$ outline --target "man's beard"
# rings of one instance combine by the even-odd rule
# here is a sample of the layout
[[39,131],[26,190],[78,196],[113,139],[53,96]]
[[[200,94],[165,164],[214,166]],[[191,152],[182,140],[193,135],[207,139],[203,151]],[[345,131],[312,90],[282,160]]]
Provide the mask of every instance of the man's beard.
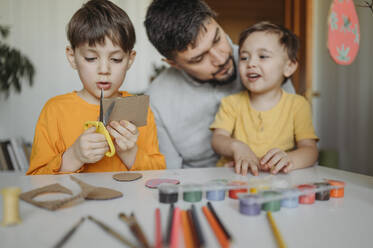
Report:
[[[221,70],[232,60],[233,68],[232,74],[225,79],[219,80],[215,78],[207,80],[200,80],[196,78],[193,77],[195,81],[196,81],[199,83],[204,84],[206,83],[211,85],[215,87],[216,86],[221,86],[226,85],[231,83],[235,80],[237,76],[236,67],[235,60],[234,62],[233,56],[229,56],[229,57],[226,62],[222,65],[220,70]],[[219,72],[219,70],[215,73],[213,74],[218,74]]]

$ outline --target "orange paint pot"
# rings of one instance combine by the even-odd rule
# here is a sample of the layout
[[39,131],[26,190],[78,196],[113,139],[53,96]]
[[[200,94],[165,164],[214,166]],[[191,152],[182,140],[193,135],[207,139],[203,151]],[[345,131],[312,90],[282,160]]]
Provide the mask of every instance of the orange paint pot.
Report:
[[327,180],[332,186],[336,186],[339,188],[333,189],[330,192],[330,196],[334,198],[343,198],[344,196],[344,189],[345,183],[341,181],[333,180]]
[[299,203],[302,204],[313,204],[315,201],[315,192],[312,191],[315,190],[316,186],[309,184],[304,184],[302,185],[298,185],[297,188],[302,192],[306,192],[306,194],[302,195],[299,196]]
[[[246,193],[248,192],[248,190],[247,188],[243,188],[241,189],[235,189],[229,190],[228,196],[233,199],[238,199],[239,194]],[[230,186],[247,186],[247,182],[239,181],[233,181],[228,184]]]

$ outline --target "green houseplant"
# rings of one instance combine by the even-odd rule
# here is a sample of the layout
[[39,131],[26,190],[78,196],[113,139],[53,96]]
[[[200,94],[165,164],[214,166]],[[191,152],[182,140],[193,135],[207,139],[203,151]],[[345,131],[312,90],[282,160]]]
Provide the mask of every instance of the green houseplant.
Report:
[[8,98],[11,88],[14,88],[18,93],[21,92],[23,79],[26,79],[31,87],[33,84],[33,80],[35,72],[34,66],[31,61],[18,50],[9,46],[9,45],[4,42],[5,38],[9,35],[10,28],[5,26],[0,25],[0,93],[4,93]]

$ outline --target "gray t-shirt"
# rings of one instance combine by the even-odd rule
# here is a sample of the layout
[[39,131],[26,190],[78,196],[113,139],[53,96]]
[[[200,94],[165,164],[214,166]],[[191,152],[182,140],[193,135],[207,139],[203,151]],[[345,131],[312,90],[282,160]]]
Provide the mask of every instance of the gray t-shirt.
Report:
[[[212,150],[211,143],[212,132],[208,128],[213,121],[220,104],[221,99],[228,95],[236,93],[244,89],[240,81],[239,76],[238,66],[237,67],[237,79],[230,84],[219,86],[213,86],[209,84],[200,84],[194,80],[184,72],[172,67],[167,69],[163,72],[152,82],[145,94],[150,95],[150,102],[157,126],[159,144],[160,152],[166,157],[167,169],[195,167],[193,168],[210,167],[215,166],[219,156]],[[291,82],[286,82],[283,87],[288,92],[293,93],[295,92]],[[233,54],[236,65],[238,65],[238,46],[233,45]]]

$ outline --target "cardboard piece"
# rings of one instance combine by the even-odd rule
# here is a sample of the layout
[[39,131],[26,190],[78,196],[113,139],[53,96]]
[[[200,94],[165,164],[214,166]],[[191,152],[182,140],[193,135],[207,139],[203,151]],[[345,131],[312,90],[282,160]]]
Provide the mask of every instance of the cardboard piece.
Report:
[[59,184],[53,184],[42,187],[23,193],[19,195],[20,199],[33,205],[53,211],[63,208],[70,207],[77,204],[82,203],[84,199],[89,200],[105,200],[117,198],[123,196],[121,192],[107,188],[101,187],[95,187],[84,182],[73,176],[69,177],[78,184],[82,190],[79,194],[69,197],[65,199],[58,200],[42,201],[37,201],[33,199],[40,195],[48,193],[62,193],[72,195],[72,191],[64,187]]
[[85,199],[88,200],[106,200],[118,198],[123,196],[124,195],[120,192],[112,189],[101,187],[96,187],[83,182],[77,178],[73,176],[70,176],[71,179],[77,183],[78,183],[82,190],[82,192],[85,192]]
[[118,181],[133,181],[141,178],[142,176],[142,174],[140,173],[118,173],[113,175],[113,179],[114,179]]
[[145,126],[147,123],[147,117],[149,105],[149,96],[145,95],[141,95],[137,96],[133,96],[112,98],[107,98],[103,99],[103,106],[104,114],[114,100],[115,101],[115,105],[109,118],[109,122],[114,120],[116,121],[125,120],[129,121],[138,127]]
[[69,198],[59,200],[43,201],[37,201],[33,199],[40,195],[48,193],[62,193],[72,195],[72,191],[56,183],[42,187],[20,194],[20,199],[33,205],[53,211],[62,208],[67,207],[78,204],[84,201],[84,197],[83,192],[75,196],[67,197]]

